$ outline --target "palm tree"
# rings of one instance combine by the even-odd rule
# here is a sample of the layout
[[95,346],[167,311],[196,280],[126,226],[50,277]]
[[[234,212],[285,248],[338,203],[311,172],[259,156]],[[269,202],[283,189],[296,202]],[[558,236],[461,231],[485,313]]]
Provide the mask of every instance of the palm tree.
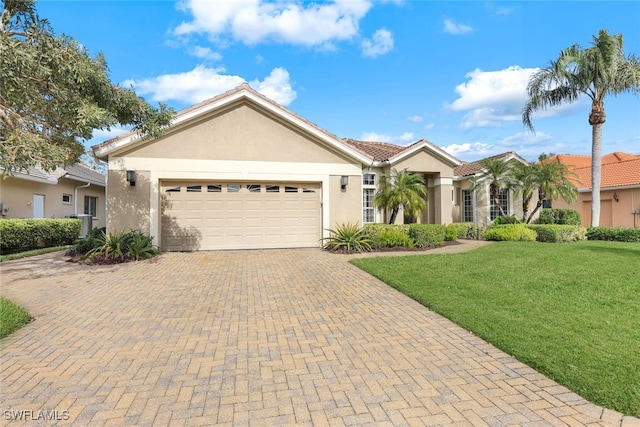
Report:
[[489,184],[489,190],[490,196],[496,206],[498,206],[501,216],[507,216],[500,202],[500,191],[512,187],[511,171],[512,165],[510,162],[500,159],[488,158],[481,162],[484,169],[483,173],[473,179],[473,183],[472,190],[475,190],[487,181]]
[[423,175],[409,172],[405,169],[401,171],[393,169],[389,175],[385,174],[381,176],[379,188],[374,197],[373,201],[373,205],[377,207],[391,212],[389,223],[393,224],[399,211],[400,207],[402,207],[406,215],[415,216],[426,209],[427,206],[426,201],[427,189]]
[[560,52],[559,58],[555,61],[551,61],[548,67],[536,72],[530,79],[527,90],[529,98],[523,110],[522,119],[525,126],[533,132],[532,115],[534,111],[576,101],[582,95],[586,95],[591,99],[592,105],[589,117],[589,123],[592,127],[592,181],[591,226],[599,226],[600,208],[602,126],[606,120],[604,105],[604,96],[630,92],[637,95],[640,91],[640,59],[634,55],[625,56],[623,50],[623,38],[621,34],[610,35],[607,30],[600,30],[598,36],[593,38],[593,46],[583,49],[576,44]]
[[537,186],[538,178],[538,166],[534,163],[528,163],[514,162],[514,163],[510,172],[514,191],[522,195],[522,221],[528,223],[527,219],[527,215],[529,211],[529,207]]
[[556,161],[549,160],[545,154],[542,154],[535,165],[536,173],[536,185],[538,193],[538,200],[536,206],[527,219],[525,223],[529,223],[538,210],[542,207],[544,200],[554,200],[560,198],[564,199],[567,203],[571,203],[577,199],[577,190],[569,178],[570,172],[566,166]]

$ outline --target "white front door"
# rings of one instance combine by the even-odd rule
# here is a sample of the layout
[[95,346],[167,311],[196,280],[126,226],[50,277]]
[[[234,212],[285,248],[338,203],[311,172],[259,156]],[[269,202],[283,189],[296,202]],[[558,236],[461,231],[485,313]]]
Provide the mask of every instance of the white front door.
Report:
[[44,218],[44,207],[45,197],[44,195],[34,194],[33,199],[33,218]]

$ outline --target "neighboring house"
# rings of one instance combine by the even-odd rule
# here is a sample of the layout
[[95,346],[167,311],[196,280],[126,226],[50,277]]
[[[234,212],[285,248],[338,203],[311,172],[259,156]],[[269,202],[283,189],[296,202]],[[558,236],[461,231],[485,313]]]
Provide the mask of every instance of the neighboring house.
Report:
[[339,138],[274,102],[244,84],[232,90],[180,112],[162,137],[143,139],[131,132],[93,147],[95,156],[108,162],[107,227],[110,232],[129,229],[138,229],[154,237],[154,242],[166,251],[301,247],[321,247],[321,238],[329,236],[327,230],[343,223],[366,223],[385,222],[386,216],[371,205],[381,175],[393,169],[404,169],[424,175],[428,186],[428,209],[416,222],[446,224],[454,221],[454,170],[462,162],[424,139],[406,147]]
[[[640,155],[619,152],[615,152],[602,156],[601,191],[600,226],[640,227]],[[583,155],[568,155],[564,154],[553,156],[557,161],[567,166],[574,174],[572,178],[574,184],[578,189],[579,195],[576,202],[569,204],[562,200],[553,201],[551,205],[554,208],[567,208],[577,210],[581,215],[583,225],[588,227],[591,223],[591,156]]]
[[106,225],[105,196],[106,178],[104,174],[89,168],[81,164],[77,164],[66,168],[60,168],[55,171],[48,173],[37,167],[31,168],[26,172],[17,172],[12,176],[0,177],[0,202],[2,218],[63,218],[79,214],[89,214],[93,216],[92,227],[102,227]]
[[[455,222],[472,222],[481,227],[485,227],[491,224],[500,214],[500,208],[490,195],[488,182],[482,185],[482,180],[474,190],[474,180],[479,178],[484,172],[483,162],[488,159],[497,159],[507,162],[515,161],[527,164],[527,160],[523,158],[513,151],[504,153],[472,162],[466,162],[455,168],[455,183],[456,191],[455,195],[454,218]],[[500,193],[499,202],[502,206],[503,211],[508,215],[514,215],[521,220],[523,215],[522,202],[522,197],[513,190],[503,188]],[[533,211],[537,202],[537,194],[534,194],[529,207],[529,213]]]

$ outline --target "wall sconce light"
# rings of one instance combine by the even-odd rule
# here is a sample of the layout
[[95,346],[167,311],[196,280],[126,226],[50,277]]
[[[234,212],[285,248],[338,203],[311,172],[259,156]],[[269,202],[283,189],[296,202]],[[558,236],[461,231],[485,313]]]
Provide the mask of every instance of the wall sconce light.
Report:
[[345,190],[348,184],[348,176],[341,176],[340,182],[342,191],[343,190]]
[[616,191],[615,193],[614,191],[613,196],[613,200],[614,198],[615,202],[619,202],[619,198]]
[[132,170],[128,170],[126,173],[126,179],[132,187],[136,185],[136,172]]

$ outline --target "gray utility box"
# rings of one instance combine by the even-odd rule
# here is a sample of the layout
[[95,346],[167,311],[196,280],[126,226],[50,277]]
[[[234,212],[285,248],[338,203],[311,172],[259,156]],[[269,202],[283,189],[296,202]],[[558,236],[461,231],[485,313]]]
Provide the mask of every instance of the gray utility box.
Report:
[[74,218],[76,218],[81,220],[81,228],[79,236],[79,238],[83,238],[86,237],[89,232],[93,227],[92,226],[92,216],[88,214],[80,214],[76,215],[72,215],[69,217]]

